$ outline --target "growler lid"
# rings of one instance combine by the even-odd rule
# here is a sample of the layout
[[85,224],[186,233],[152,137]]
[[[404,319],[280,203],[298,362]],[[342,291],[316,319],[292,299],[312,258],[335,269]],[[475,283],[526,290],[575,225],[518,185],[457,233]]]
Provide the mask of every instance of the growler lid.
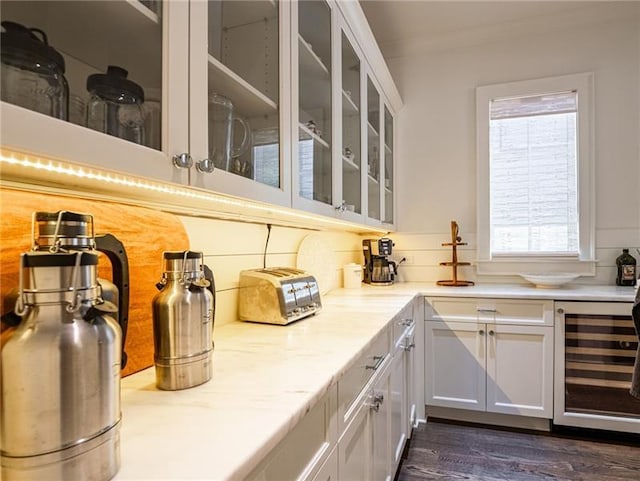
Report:
[[189,251],[165,251],[163,254],[164,259],[169,260],[174,260],[178,259],[181,260],[185,258],[185,252],[186,252],[186,259],[203,259],[203,253],[201,252]]
[[36,248],[51,247],[58,241],[61,247],[85,248],[90,248],[94,247],[93,215],[67,211],[49,212],[40,211],[34,214],[35,223],[34,242]]
[[99,258],[97,254],[92,252],[57,253],[41,252],[27,252],[24,258],[24,267],[68,267],[75,266],[77,262],[77,256],[79,253],[81,257],[79,264],[81,266],[87,266],[98,265]]
[[195,272],[201,270],[203,258],[203,252],[189,251],[166,251],[163,253],[164,265],[164,271],[177,273],[186,272]]

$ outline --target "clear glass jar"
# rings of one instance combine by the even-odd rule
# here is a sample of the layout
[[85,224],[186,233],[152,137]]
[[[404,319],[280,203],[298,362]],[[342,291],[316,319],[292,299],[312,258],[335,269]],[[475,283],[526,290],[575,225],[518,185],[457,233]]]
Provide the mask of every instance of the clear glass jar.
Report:
[[143,145],[145,145],[144,108],[144,91],[139,85],[127,78],[128,71],[120,67],[114,66],[108,66],[106,74],[91,74],[87,79],[87,89],[90,95],[87,105],[87,126],[95,130]]
[[64,75],[65,71],[65,62],[61,54],[48,44],[47,36],[41,29],[31,28],[11,21],[3,21],[0,45],[1,68],[0,73],[0,96],[3,101],[60,119],[67,120],[68,116],[68,104],[69,90],[67,81]]

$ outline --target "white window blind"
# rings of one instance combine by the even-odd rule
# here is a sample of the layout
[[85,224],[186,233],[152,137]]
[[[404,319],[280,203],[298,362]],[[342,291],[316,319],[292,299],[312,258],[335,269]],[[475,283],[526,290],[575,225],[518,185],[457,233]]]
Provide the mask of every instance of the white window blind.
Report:
[[489,136],[490,186],[490,238],[492,255],[579,255],[577,161],[577,118],[578,100],[576,91],[563,92],[514,98],[495,99],[490,102]]

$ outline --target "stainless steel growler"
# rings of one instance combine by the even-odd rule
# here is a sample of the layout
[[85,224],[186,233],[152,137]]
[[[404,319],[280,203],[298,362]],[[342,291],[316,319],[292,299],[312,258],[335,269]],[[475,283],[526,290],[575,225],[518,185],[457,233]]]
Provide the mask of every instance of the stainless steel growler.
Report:
[[127,357],[124,351],[128,322],[129,300],[129,274],[127,254],[123,244],[113,234],[106,234],[96,235],[94,231],[93,216],[89,214],[85,214],[66,211],[56,212],[34,212],[32,220],[32,250],[52,252],[82,250],[88,251],[93,250],[104,253],[111,262],[113,283],[109,279],[97,278],[102,288],[102,298],[118,306],[117,319],[123,334],[123,341],[122,368],[126,366]]
[[[83,214],[66,211],[56,212],[34,212],[32,219],[32,251],[52,252],[89,251],[98,251],[104,253],[110,261],[112,268],[112,274],[113,282],[99,277],[98,281],[102,289],[102,298],[117,306],[117,319],[122,331],[122,369],[126,364],[127,358],[124,348],[128,323],[129,299],[129,274],[127,254],[123,244],[111,234],[96,235],[94,231],[93,216],[89,214]],[[14,326],[20,323],[20,318],[13,311],[2,314],[2,322],[10,326]],[[14,305],[16,301],[17,291],[13,289],[7,296],[5,305]]]
[[53,253],[32,251],[21,255],[19,289],[15,312],[22,320],[15,329],[6,332],[1,349],[1,392],[0,423],[2,479],[6,481],[56,480],[65,481],[81,480],[104,481],[111,479],[119,470],[120,390],[120,375],[122,336],[120,327],[112,316],[117,310],[115,305],[102,299],[102,289],[97,279],[98,254],[94,252]]
[[156,285],[161,290],[152,300],[154,343],[154,358],[157,387],[164,390],[177,390],[192,387],[208,381],[212,377],[213,330],[215,303],[215,289],[212,272],[202,263],[204,255],[200,252],[186,251],[169,251],[163,253],[164,271],[161,282]]

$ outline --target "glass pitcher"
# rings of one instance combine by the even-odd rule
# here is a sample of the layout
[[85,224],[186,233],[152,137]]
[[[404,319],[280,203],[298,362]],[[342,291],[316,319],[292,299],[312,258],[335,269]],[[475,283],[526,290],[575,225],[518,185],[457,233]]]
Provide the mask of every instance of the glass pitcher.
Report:
[[[217,168],[238,174],[247,177],[251,177],[250,165],[246,162],[242,162],[239,158],[249,149],[251,142],[251,130],[247,121],[234,113],[234,105],[229,99],[217,94],[212,94],[209,98],[209,121],[209,157]],[[239,145],[235,147],[235,125],[236,121],[242,128],[243,132],[242,140]]]

